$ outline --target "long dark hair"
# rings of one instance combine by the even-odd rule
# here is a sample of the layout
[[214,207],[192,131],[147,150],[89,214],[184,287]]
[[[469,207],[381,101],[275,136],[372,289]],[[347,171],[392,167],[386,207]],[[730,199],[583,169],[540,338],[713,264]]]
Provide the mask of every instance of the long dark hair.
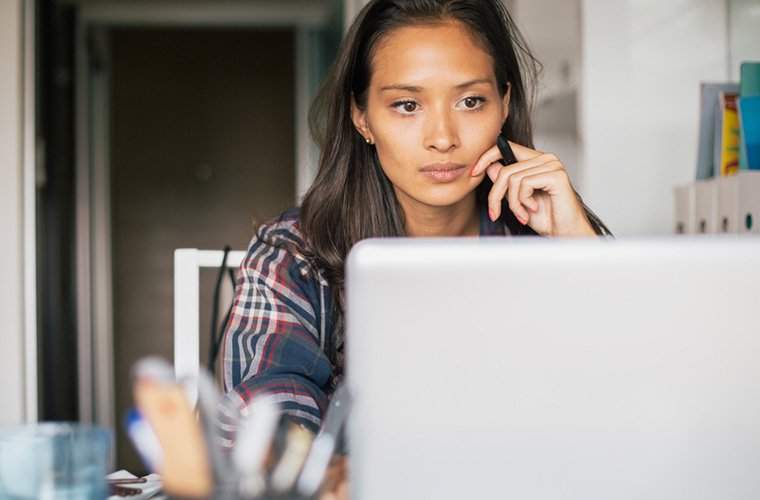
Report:
[[[485,47],[493,58],[495,75],[501,97],[511,88],[509,115],[501,132],[512,141],[533,148],[531,114],[537,79],[541,68],[501,0],[372,0],[359,13],[341,44],[337,58],[310,109],[309,120],[312,136],[321,150],[318,173],[301,206],[300,219],[310,258],[323,271],[333,290],[334,327],[329,355],[338,367],[343,361],[336,358],[336,346],[342,345],[344,290],[344,261],[351,247],[361,240],[372,237],[395,237],[405,235],[404,213],[398,202],[391,184],[381,168],[374,146],[366,143],[354,126],[351,116],[352,96],[360,109],[366,109],[373,54],[379,41],[393,30],[410,25],[428,24],[454,20],[463,23]],[[534,231],[518,222],[511,210],[504,209],[502,220],[510,234],[535,235]],[[492,184],[486,175],[476,194],[479,203],[484,203]],[[599,235],[610,231],[587,209],[590,222]]]

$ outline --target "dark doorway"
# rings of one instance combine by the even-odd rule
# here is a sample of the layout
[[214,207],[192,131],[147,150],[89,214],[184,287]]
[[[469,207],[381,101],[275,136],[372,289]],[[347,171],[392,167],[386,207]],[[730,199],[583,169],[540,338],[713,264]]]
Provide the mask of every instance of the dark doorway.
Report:
[[[221,249],[227,243],[235,249],[246,249],[256,224],[295,204],[294,64],[294,31],[290,29],[246,30],[153,28],[147,29],[124,28],[111,30],[111,186],[114,306],[114,358],[118,467],[137,472],[144,468],[123,433],[123,417],[132,404],[129,374],[134,361],[146,355],[159,355],[172,362],[173,316],[173,251],[177,248]],[[201,347],[207,346],[208,313],[214,276],[201,276]]]

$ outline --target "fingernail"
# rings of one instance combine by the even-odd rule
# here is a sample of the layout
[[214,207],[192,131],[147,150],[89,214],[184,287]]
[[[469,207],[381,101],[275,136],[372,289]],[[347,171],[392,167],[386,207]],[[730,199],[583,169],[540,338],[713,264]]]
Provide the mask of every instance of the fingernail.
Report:
[[495,213],[493,209],[489,208],[489,217],[493,222],[495,219]]
[[527,224],[527,220],[523,219],[521,216],[517,215],[516,216],[516,217],[521,224],[525,225]]

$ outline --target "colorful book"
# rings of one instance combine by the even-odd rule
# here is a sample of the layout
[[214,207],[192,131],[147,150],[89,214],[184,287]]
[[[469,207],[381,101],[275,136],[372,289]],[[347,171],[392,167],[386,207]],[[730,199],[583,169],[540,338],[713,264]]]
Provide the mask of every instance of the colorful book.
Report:
[[738,100],[738,113],[741,131],[741,154],[743,162],[742,168],[753,170],[760,170],[760,95],[756,96],[742,97]]
[[719,143],[716,139],[716,119],[720,92],[727,92],[739,93],[739,83],[701,83],[699,138],[696,179],[700,180],[710,178],[716,175],[716,167],[719,163],[719,155],[715,154],[716,149],[715,144]]
[[[752,98],[760,96],[760,62],[742,62],[740,70],[741,77],[740,88],[740,99]],[[742,123],[741,101],[738,105],[741,130],[742,134],[739,161],[739,170],[745,170],[750,169],[749,163],[747,158],[748,150],[744,137],[744,126]],[[749,122],[749,129],[752,130],[752,119],[750,115],[746,120]],[[753,105],[749,104],[750,112],[751,116]]]
[[719,145],[716,152],[719,154],[718,171],[720,176],[734,175],[738,172],[739,166],[740,132],[737,105],[738,93],[721,92],[719,98],[718,120],[720,124],[717,131],[719,135]]

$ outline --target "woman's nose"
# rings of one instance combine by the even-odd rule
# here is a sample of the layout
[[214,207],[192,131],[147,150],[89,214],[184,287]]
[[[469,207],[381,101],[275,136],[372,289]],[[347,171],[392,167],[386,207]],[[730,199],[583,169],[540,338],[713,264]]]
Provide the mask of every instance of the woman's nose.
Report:
[[459,138],[453,118],[446,112],[439,112],[428,116],[429,121],[426,125],[425,130],[425,147],[428,149],[434,149],[440,152],[447,152],[459,146]]

